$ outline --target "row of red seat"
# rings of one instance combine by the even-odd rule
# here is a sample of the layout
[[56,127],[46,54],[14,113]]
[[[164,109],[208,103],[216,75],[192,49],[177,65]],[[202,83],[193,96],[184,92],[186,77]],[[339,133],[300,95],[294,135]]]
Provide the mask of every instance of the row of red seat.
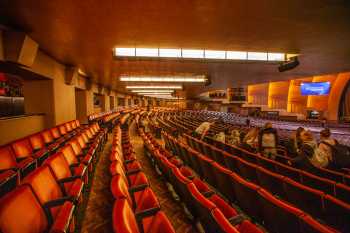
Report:
[[[245,178],[250,180],[253,182],[258,182],[258,170],[264,169],[278,177],[282,178],[286,177],[294,181],[314,189],[318,190],[335,197],[347,203],[350,203],[350,187],[347,182],[350,182],[350,179],[345,179],[346,183],[338,183],[330,179],[320,177],[308,172],[288,166],[284,164],[262,156],[248,152],[238,153],[236,150],[229,153],[193,137],[184,134],[184,136],[190,146],[203,154],[208,155],[209,158],[231,169],[238,169]],[[281,192],[275,189],[277,195],[283,196]],[[181,151],[177,152],[181,154]],[[231,156],[236,155],[238,156]]]
[[[229,200],[233,203],[237,203],[247,214],[263,224],[270,232],[336,232],[330,227],[322,225],[316,221],[309,215],[301,210],[271,194],[265,188],[242,178],[239,173],[239,168],[232,170],[227,169],[218,162],[213,161],[202,154],[194,150],[190,147],[178,141],[166,133],[162,133],[167,147],[171,149],[182,158],[185,163],[190,165],[198,174],[215,187]],[[330,226],[335,227],[342,231],[348,228],[347,219],[349,215],[340,216],[345,212],[334,209],[333,203],[330,205],[324,206],[329,214],[327,219]],[[293,192],[290,196],[295,200],[300,201],[300,196],[293,197]],[[309,199],[310,206],[314,206],[315,200]],[[269,185],[275,188],[279,183],[269,183]],[[184,154],[178,151],[183,149]],[[271,182],[267,178],[266,183]],[[251,204],[256,202],[256,206]]]
[[161,148],[157,142],[148,134],[143,133],[143,129],[140,129],[140,134],[143,138],[150,158],[154,165],[160,169],[162,175],[166,177],[191,213],[195,217],[195,221],[199,221],[206,232],[225,232],[258,233],[263,232],[262,230],[250,222],[246,217],[242,215],[226,201],[197,176],[191,169],[183,164],[181,160]]
[[41,162],[41,166],[20,179],[18,185],[15,189],[3,196],[0,200],[0,232],[8,233],[51,232],[74,232],[76,223],[77,210],[84,199],[84,191],[88,185],[89,179],[96,164],[98,157],[98,153],[101,149],[105,140],[105,130],[100,129],[98,125],[90,125],[92,126],[81,128],[71,133],[64,145],[57,145],[54,153]]
[[160,209],[160,203],[150,186],[149,182],[145,174],[141,171],[142,167],[140,163],[137,160],[128,136],[128,128],[122,129],[117,125],[113,139],[112,151],[110,157],[111,163],[110,168],[110,172],[113,177],[111,183],[111,191],[115,199],[113,211],[113,224],[114,232],[119,233],[137,233],[141,232],[148,233],[175,233],[175,231],[164,213]]
[[[173,127],[182,129],[182,131],[186,133],[188,132],[190,133],[199,126],[199,124],[208,119],[208,117],[201,118],[201,116],[197,115],[198,118],[192,116],[188,118],[183,116],[178,118],[175,117],[168,121]],[[312,172],[312,173],[316,175],[324,178],[333,180],[337,182],[346,184],[350,185],[350,176],[348,168],[341,171],[336,171],[324,168],[319,168],[315,167]],[[258,156],[258,155],[247,151],[242,148],[217,141],[209,137],[205,137],[205,141],[206,141],[210,144],[214,145],[219,148],[233,154],[250,154]],[[287,163],[290,161],[290,158],[286,156],[287,154],[286,148],[282,149],[283,147],[279,146],[278,153],[280,154],[275,158],[282,162]],[[215,133],[224,131],[226,127],[232,129],[232,125],[225,123],[219,125],[215,125],[211,127],[211,131],[215,132]],[[242,130],[241,125],[239,130]]]

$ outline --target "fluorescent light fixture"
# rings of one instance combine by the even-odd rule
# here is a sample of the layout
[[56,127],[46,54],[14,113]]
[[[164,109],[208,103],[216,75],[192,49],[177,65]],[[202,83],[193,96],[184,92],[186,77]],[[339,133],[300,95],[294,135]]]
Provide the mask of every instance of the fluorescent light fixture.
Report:
[[247,58],[247,52],[239,51],[227,51],[226,53],[226,57],[227,59],[238,60],[246,60]]
[[205,50],[205,58],[210,59],[226,59],[226,53],[225,51],[211,50]]
[[178,58],[181,58],[181,49],[159,49],[159,57]]
[[248,60],[258,60],[267,61],[267,53],[259,52],[248,52]]
[[171,93],[166,93],[158,92],[154,92],[152,93],[138,93],[139,95],[148,96],[152,96],[156,95],[163,96],[171,96]]
[[135,56],[135,48],[115,48],[115,55],[118,56]]
[[204,50],[187,49],[182,49],[182,57],[185,58],[204,58]]
[[180,85],[162,86],[152,85],[148,86],[134,85],[129,85],[131,86],[126,86],[126,89],[182,89],[182,86]]
[[284,61],[285,59],[285,54],[283,53],[268,53],[268,60],[271,61]]
[[154,92],[161,93],[173,93],[174,91],[175,90],[166,89],[162,90],[164,89],[160,90],[154,89],[139,89],[137,90],[133,90],[130,92],[137,93],[150,93]]
[[122,76],[120,77],[120,81],[133,82],[206,82],[207,80],[207,78],[203,75],[199,75],[201,76],[183,76],[185,77],[179,76],[166,76],[162,77],[144,76]]
[[169,58],[208,59],[236,60],[240,60],[265,61],[284,61],[288,60],[291,56],[295,56],[299,54],[295,54],[278,53],[262,52],[233,51],[211,50],[186,49],[178,48],[121,48],[115,48],[114,53],[116,57],[148,57]]
[[158,57],[158,48],[155,49],[151,48],[136,48],[136,56],[145,57]]

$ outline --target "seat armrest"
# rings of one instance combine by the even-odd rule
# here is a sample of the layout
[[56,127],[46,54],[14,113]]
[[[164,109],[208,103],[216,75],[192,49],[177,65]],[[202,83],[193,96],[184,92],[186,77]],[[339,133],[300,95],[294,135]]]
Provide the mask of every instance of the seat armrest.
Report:
[[237,225],[241,223],[245,220],[247,220],[247,218],[245,216],[241,215],[238,215],[234,216],[227,220],[234,226]]
[[141,222],[143,218],[150,216],[154,216],[159,210],[160,212],[160,206],[152,208],[151,208],[135,213],[136,218],[138,222]]
[[62,183],[71,182],[77,179],[80,179],[80,176],[76,175],[69,177],[58,180],[59,183]]
[[67,192],[68,194],[71,198],[74,203],[76,203],[80,200],[79,199],[81,196],[84,186],[84,182],[82,180],[78,179],[76,179],[71,187]]
[[210,191],[203,192],[202,195],[203,195],[207,198],[213,195],[214,194],[216,193],[212,190],[208,190]]
[[135,186],[131,188],[129,188],[129,191],[132,195],[135,191],[136,192],[143,190],[148,187],[148,184],[143,184],[141,185]]
[[50,228],[50,233],[62,233],[69,232],[69,227],[72,217],[73,219],[73,214],[75,207],[71,202],[64,202],[63,205],[56,218],[52,225],[51,230]]
[[132,170],[126,171],[126,175],[132,175],[137,173],[141,171],[141,169],[134,169]]

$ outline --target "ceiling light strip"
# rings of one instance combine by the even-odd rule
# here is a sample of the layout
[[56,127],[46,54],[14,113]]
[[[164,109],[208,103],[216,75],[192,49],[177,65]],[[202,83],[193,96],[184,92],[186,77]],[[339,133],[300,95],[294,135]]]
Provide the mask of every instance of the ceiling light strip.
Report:
[[259,61],[283,61],[287,60],[288,54],[283,53],[261,52],[235,51],[213,50],[187,49],[177,48],[178,49],[160,48],[114,48],[114,55],[117,57],[144,57],[167,58],[172,58],[195,59],[203,59],[236,60]]
[[173,76],[155,77],[151,76],[122,76],[120,77],[120,81],[133,82],[206,82],[207,80],[207,78],[206,77],[202,75],[203,76],[191,76],[187,77]]
[[163,85],[165,86],[151,85],[147,86],[143,85],[130,85],[125,87],[127,88],[125,89],[179,89],[177,90],[182,89],[182,86],[180,85],[167,85],[169,86]]

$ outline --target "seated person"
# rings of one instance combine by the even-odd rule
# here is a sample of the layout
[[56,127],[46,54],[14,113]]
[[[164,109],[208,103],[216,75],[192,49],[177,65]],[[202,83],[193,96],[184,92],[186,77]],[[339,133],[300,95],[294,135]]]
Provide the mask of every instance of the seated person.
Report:
[[245,136],[243,140],[242,146],[246,149],[252,152],[256,152],[256,151],[258,147],[258,140],[259,128],[251,128]]
[[298,154],[297,157],[291,159],[291,161],[294,165],[296,167],[307,171],[312,172],[314,171],[314,167],[326,167],[328,164],[328,160],[324,153],[323,153],[319,150],[318,149],[317,143],[314,137],[310,131],[303,130],[300,135],[301,142],[301,146]]
[[241,143],[240,133],[238,129],[234,129],[230,132],[232,133],[227,137],[227,143],[231,144],[232,145],[240,145]]
[[203,140],[203,139],[209,131],[211,126],[216,122],[214,121],[207,121],[209,122],[204,122],[199,125],[194,132],[194,136],[202,140]]

